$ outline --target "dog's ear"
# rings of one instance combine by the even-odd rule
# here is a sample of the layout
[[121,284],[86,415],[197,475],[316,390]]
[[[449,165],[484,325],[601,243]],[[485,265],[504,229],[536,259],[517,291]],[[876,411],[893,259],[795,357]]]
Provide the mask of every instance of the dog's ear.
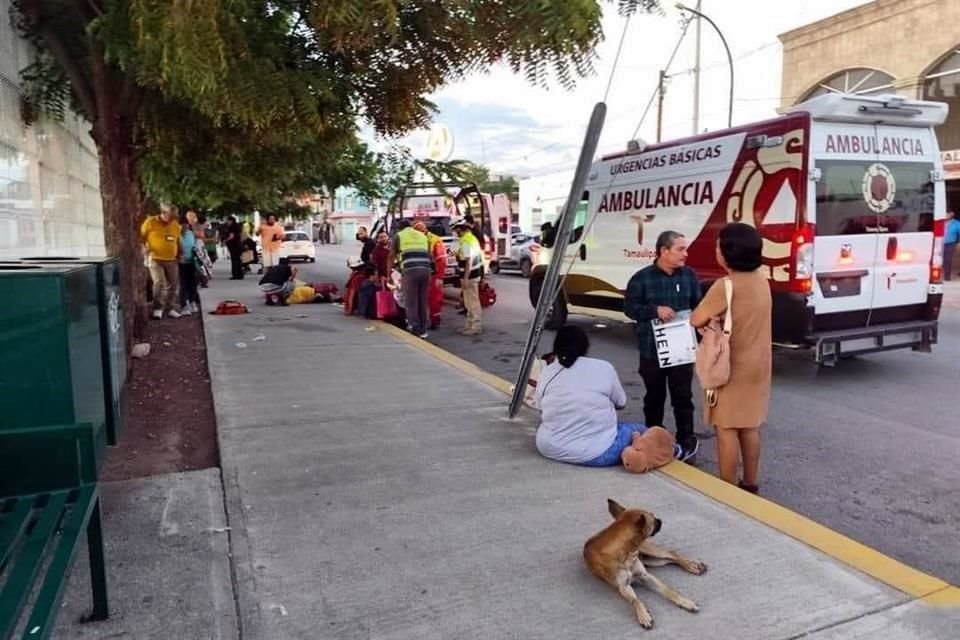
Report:
[[616,518],[625,511],[624,507],[614,500],[608,498],[607,502],[608,504],[608,509],[612,517]]

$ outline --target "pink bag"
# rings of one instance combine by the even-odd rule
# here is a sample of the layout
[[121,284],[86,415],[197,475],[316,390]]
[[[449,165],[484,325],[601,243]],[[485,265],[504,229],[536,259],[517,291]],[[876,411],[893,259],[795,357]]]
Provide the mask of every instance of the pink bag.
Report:
[[394,318],[399,315],[399,310],[392,292],[386,289],[376,292],[376,314],[377,318],[382,320]]
[[697,350],[695,370],[701,386],[705,392],[707,406],[714,407],[717,403],[717,397],[716,390],[728,384],[730,376],[730,338],[733,326],[732,313],[732,282],[728,276],[724,281],[726,304],[725,318],[722,326],[714,320],[700,331],[702,338]]

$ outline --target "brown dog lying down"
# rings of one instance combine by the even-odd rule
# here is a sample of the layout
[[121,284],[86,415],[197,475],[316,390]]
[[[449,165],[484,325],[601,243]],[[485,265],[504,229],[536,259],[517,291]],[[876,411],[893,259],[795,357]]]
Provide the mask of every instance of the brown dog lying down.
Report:
[[660,531],[662,522],[651,513],[640,510],[628,510],[612,499],[608,499],[608,508],[614,519],[613,523],[589,539],[584,546],[584,560],[593,574],[613,587],[634,607],[638,621],[645,629],[653,628],[653,618],[632,588],[633,581],[640,581],[678,606],[691,612],[699,611],[696,603],[680,594],[646,570],[647,566],[654,567],[674,563],[690,573],[698,576],[708,569],[704,563],[683,558],[675,552],[662,549],[656,546],[649,540]]

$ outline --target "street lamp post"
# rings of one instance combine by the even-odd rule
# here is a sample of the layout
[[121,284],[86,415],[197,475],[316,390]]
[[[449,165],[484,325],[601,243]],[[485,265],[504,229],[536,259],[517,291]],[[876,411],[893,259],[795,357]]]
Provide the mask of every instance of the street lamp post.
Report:
[[676,8],[683,11],[693,14],[702,18],[708,22],[718,34],[724,46],[728,58],[729,70],[729,90],[728,113],[728,127],[732,127],[732,116],[734,88],[734,69],[732,56],[726,40],[723,34],[714,21],[701,12],[686,6],[681,3],[676,3]]

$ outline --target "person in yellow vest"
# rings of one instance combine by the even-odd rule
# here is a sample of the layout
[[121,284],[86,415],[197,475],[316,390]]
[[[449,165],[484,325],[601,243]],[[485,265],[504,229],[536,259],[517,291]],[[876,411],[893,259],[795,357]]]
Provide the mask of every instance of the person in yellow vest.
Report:
[[429,291],[430,328],[434,329],[438,327],[441,321],[442,308],[444,300],[443,287],[447,261],[446,248],[440,236],[430,232],[424,222],[418,221],[413,225],[416,230],[423,232],[427,236],[429,249],[434,261],[435,270],[432,276]]
[[165,312],[170,318],[180,318],[180,313],[174,308],[175,298],[178,287],[178,262],[181,252],[181,231],[175,206],[163,205],[158,215],[148,217],[140,227],[141,239],[146,249],[148,267],[153,284],[153,317],[160,320]]
[[458,333],[469,336],[478,335],[482,332],[481,321],[481,305],[479,297],[479,285],[483,270],[483,252],[479,241],[473,232],[470,223],[464,219],[454,223],[453,227],[459,237],[459,245],[457,256],[461,274],[461,286],[466,314],[465,326]]
[[429,290],[434,264],[426,235],[411,227],[410,221],[401,219],[397,225],[398,231],[393,240],[387,264],[391,274],[398,257],[402,274],[401,287],[408,326],[412,333],[422,338],[427,338],[430,324],[429,311]]

